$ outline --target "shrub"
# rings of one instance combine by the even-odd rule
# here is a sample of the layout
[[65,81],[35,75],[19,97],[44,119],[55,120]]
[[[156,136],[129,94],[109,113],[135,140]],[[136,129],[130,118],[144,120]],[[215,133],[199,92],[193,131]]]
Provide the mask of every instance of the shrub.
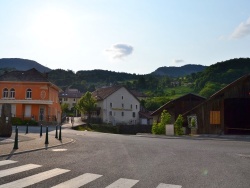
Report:
[[171,115],[165,110],[164,109],[161,115],[161,121],[158,123],[154,122],[152,128],[152,133],[155,134],[165,134],[165,126],[166,124],[170,124],[171,120]]
[[37,122],[33,120],[23,120],[20,118],[16,117],[12,117],[11,121],[12,125],[26,125],[28,123],[30,125],[38,125],[38,122]]
[[179,115],[174,124],[174,129],[175,135],[183,135],[183,128],[182,130],[184,120],[182,116],[183,115]]

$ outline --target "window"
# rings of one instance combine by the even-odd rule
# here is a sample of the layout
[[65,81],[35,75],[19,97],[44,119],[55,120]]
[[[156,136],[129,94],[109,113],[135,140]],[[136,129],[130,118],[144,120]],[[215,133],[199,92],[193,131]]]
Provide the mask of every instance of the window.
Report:
[[122,108],[124,108],[124,104],[122,102]]
[[3,98],[8,98],[8,89],[6,88],[4,88],[3,93]]
[[112,111],[111,112],[110,110],[109,115],[112,116]]
[[31,89],[27,89],[26,92],[26,97],[27,99],[31,99],[32,97],[32,90]]
[[10,98],[15,98],[15,89],[12,88],[10,91]]
[[133,117],[136,117],[136,115],[134,111],[132,114]]
[[131,105],[131,110],[132,108],[132,103]]
[[110,107],[112,107],[112,103],[110,103]]
[[122,98],[123,100],[123,95]]
[[73,100],[74,101],[76,101],[75,97]]
[[68,98],[64,98],[64,101],[68,101]]
[[124,112],[121,112],[121,115],[124,116]]
[[210,124],[220,124],[220,111],[210,111]]
[[137,106],[136,104],[136,108],[137,110]]

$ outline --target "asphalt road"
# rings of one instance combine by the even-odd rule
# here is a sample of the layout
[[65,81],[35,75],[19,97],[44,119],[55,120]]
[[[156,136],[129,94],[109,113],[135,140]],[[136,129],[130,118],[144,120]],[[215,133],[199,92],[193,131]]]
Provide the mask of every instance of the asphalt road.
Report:
[[79,176],[88,173],[93,180],[82,187],[95,188],[107,187],[121,178],[129,179],[131,184],[134,184],[133,188],[154,188],[167,187],[172,188],[176,187],[199,188],[205,187],[224,188],[249,188],[250,184],[250,140],[217,139],[211,138],[201,138],[197,139],[168,137],[164,138],[153,138],[141,136],[118,135],[110,134],[87,132],[80,132],[68,129],[63,129],[63,136],[75,139],[75,142],[61,147],[21,154],[8,157],[1,157],[0,162],[4,160],[12,160],[17,162],[12,164],[0,166],[0,170],[5,170],[23,165],[30,164],[42,165],[37,168],[8,176],[2,177],[0,172],[0,186],[30,176],[38,174],[53,169],[58,168],[68,170],[61,174],[38,183],[28,186],[31,187],[51,187]]

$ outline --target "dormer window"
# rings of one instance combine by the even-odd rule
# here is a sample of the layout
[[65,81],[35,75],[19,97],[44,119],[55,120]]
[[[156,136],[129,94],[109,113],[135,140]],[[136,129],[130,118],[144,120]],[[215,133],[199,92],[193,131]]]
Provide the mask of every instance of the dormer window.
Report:
[[3,90],[3,98],[8,98],[8,90],[9,89],[5,88]]
[[26,92],[26,99],[31,99],[32,97],[32,90],[31,89],[27,89]]

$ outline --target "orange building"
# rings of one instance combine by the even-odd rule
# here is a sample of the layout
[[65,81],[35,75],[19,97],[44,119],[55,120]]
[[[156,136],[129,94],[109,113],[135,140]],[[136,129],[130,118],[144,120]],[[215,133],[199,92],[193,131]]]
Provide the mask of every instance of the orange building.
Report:
[[60,123],[61,119],[61,109],[58,96],[61,89],[55,85],[48,81],[47,75],[41,73],[34,68],[26,71],[14,71],[6,73],[0,76],[0,91],[2,91],[2,95],[0,99],[0,111],[2,108],[2,104],[7,103],[11,104],[11,109],[12,117],[18,117],[22,119],[34,119],[35,121],[50,122],[55,122]]

